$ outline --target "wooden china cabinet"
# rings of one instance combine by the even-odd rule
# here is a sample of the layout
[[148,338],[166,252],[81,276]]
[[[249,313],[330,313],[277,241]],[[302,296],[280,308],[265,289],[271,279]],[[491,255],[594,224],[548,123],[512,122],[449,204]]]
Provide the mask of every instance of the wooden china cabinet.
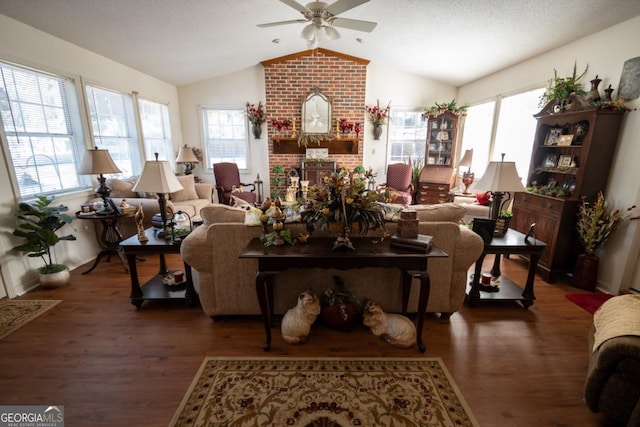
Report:
[[578,96],[573,96],[563,112],[557,101],[551,101],[536,115],[537,123],[526,187],[537,188],[536,192],[522,192],[514,194],[513,216],[509,226],[525,234],[535,222],[535,238],[548,243],[538,264],[538,271],[546,282],[553,282],[561,275],[573,271],[577,255],[581,252],[576,230],[577,215],[582,196],[589,200],[595,200],[599,191],[604,191],[607,183],[624,111],[603,109],[592,105]]
[[420,176],[417,192],[417,204],[430,204],[445,203],[449,192],[455,180],[454,171],[454,163],[457,150],[459,131],[461,124],[461,117],[453,112],[447,111],[439,115],[428,118],[428,124],[424,167]]

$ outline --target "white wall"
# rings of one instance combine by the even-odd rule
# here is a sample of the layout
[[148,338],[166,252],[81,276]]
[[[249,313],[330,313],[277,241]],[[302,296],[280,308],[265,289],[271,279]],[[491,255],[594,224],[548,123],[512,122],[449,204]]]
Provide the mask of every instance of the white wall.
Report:
[[[375,105],[378,100],[381,106],[385,106],[391,101],[391,107],[413,108],[417,107],[424,108],[431,106],[436,102],[440,103],[450,101],[456,98],[457,88],[430,80],[416,75],[396,70],[381,64],[370,63],[367,68],[366,95],[365,94],[366,105]],[[373,139],[372,123],[365,119],[363,164],[367,168],[371,167],[377,175],[376,179],[379,184],[386,181],[386,154],[389,148],[388,141],[388,125],[384,127],[382,137],[377,141]]]
[[[4,16],[0,15],[0,59],[14,62],[24,65],[77,78],[81,76],[84,80],[127,92],[137,91],[141,97],[159,102],[168,102],[174,145],[177,149],[182,143],[182,137],[178,106],[177,89],[173,86],[30,27]],[[38,259],[32,259],[7,251],[12,247],[20,243],[22,239],[16,239],[10,235],[16,224],[15,216],[18,200],[13,192],[4,151],[0,151],[0,172],[0,268],[4,285],[9,296],[22,294],[37,283],[37,277],[32,268],[42,266]],[[74,268],[94,258],[99,249],[92,222],[84,220],[76,220],[60,232],[75,234],[78,240],[74,242],[62,242],[54,248],[58,261]],[[92,192],[86,191],[57,198],[55,202],[67,205],[72,213],[78,210],[80,205],[90,197]],[[90,148],[91,142],[87,138],[87,147]],[[98,268],[91,274],[99,274]],[[84,123],[85,129],[89,125]]]
[[[635,41],[640,39],[640,16],[623,23],[484,78],[460,88],[458,97],[461,103],[473,103],[501,94],[530,87],[535,84],[545,83],[553,77],[555,68],[560,77],[572,75],[574,60],[577,64],[578,75],[588,63],[589,69],[582,82],[587,91],[590,87],[589,81],[597,75],[602,79],[599,88],[601,92],[611,84],[613,89],[617,89],[623,65],[626,60],[640,56],[640,48]],[[605,193],[608,203],[617,208],[624,208],[634,205],[640,205],[640,182],[637,178],[638,159],[640,159],[640,145],[637,140],[640,133],[640,112],[633,111],[626,114],[617,146],[611,173]],[[620,290],[627,289],[634,274],[640,248],[640,234],[635,230],[638,226],[637,221],[626,224],[607,242],[599,254],[601,258],[598,278],[599,286],[604,291],[616,294]],[[640,107],[640,99],[628,101],[627,106],[634,108]]]

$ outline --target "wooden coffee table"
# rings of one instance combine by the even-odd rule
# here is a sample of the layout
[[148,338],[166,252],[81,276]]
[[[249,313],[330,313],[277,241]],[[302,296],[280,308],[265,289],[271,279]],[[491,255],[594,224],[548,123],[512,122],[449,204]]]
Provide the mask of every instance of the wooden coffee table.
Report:
[[[172,272],[167,269],[165,254],[179,254],[181,242],[173,242],[169,240],[157,238],[153,228],[149,228],[144,231],[149,241],[141,243],[135,235],[119,243],[128,261],[131,280],[131,303],[139,309],[145,300],[154,300],[177,299],[185,300],[190,305],[196,305],[198,297],[193,284],[191,267],[183,261],[184,265],[185,281],[175,286],[168,286],[163,283],[163,278]],[[141,287],[138,277],[136,264],[139,257],[152,254],[159,254],[160,267],[158,274]]]
[[430,290],[430,281],[428,273],[426,272],[429,258],[438,257],[448,257],[447,253],[434,246],[429,253],[390,248],[388,239],[382,242],[376,243],[370,238],[351,238],[355,247],[355,251],[345,250],[331,250],[335,238],[312,238],[305,244],[265,247],[259,238],[253,238],[241,254],[240,258],[258,259],[258,271],[256,277],[256,290],[264,323],[266,339],[263,349],[269,351],[271,343],[272,316],[274,308],[273,281],[275,275],[281,271],[294,268],[322,268],[347,269],[371,267],[396,268],[401,271],[402,297],[402,313],[406,314],[412,277],[420,278],[420,289],[417,318],[417,341],[419,351],[424,352],[426,348],[422,341],[422,331]]

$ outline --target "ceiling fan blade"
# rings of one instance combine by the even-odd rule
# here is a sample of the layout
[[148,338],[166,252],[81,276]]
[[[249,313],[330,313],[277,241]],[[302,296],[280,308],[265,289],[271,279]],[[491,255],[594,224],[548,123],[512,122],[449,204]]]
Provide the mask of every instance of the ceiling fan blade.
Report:
[[312,12],[304,6],[298,3],[294,0],[279,0],[283,3],[297,10],[302,13]]
[[297,23],[304,23],[308,21],[304,19],[297,19],[295,20],[291,20],[274,22],[270,23],[260,24],[256,25],[259,27],[264,28],[282,25]]
[[343,18],[335,18],[330,21],[334,26],[349,29],[355,30],[359,31],[370,32],[377,26],[377,23],[373,22],[358,20]]
[[336,2],[330,5],[326,9],[326,11],[335,16],[341,13],[356,7],[360,5],[369,1],[370,0],[337,0]]

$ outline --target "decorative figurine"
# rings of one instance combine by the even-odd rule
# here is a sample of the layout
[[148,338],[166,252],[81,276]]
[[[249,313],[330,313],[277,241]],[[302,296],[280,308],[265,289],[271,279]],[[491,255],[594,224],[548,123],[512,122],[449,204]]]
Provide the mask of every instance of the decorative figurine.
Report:
[[321,310],[319,298],[316,294],[310,291],[304,291],[299,295],[296,307],[288,310],[283,317],[281,324],[281,331],[283,340],[287,343],[292,344],[298,344],[306,342],[311,326],[319,315]]
[[385,341],[394,346],[401,348],[409,348],[416,344],[417,337],[416,328],[412,321],[403,315],[395,314],[385,314],[378,303],[370,301],[365,306],[363,316],[363,323],[370,328],[372,333],[377,336],[381,336]]
[[140,242],[148,242],[148,237],[146,236],[143,223],[144,221],[143,203],[140,201],[138,209],[135,214],[134,218],[137,228],[137,237]]

